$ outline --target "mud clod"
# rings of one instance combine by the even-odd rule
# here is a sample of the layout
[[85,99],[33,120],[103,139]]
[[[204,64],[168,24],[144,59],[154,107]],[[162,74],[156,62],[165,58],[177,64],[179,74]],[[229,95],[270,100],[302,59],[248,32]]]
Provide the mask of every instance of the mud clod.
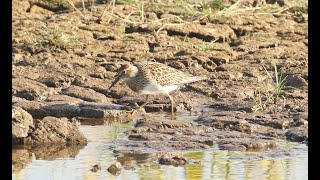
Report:
[[308,143],[308,133],[306,129],[304,128],[298,127],[294,127],[290,129],[285,133],[286,138],[291,141],[296,142],[301,142]]
[[93,166],[92,169],[89,170],[92,172],[98,172],[96,171],[101,170],[101,166],[97,164]]
[[33,123],[33,119],[31,115],[29,113],[22,109],[23,108],[13,106],[12,111],[12,137],[13,141],[18,138],[23,138],[27,137],[30,130],[34,127]]
[[86,101],[93,102],[102,102],[107,103],[105,102],[110,102],[106,97],[106,96],[91,89],[89,89],[73,85],[69,87],[69,88],[62,91],[62,94],[64,94],[72,97],[79,98]]
[[28,136],[23,139],[21,143],[24,144],[86,144],[87,140],[83,134],[79,129],[79,125],[80,125],[78,121],[74,119],[69,120],[66,118],[65,118],[46,117],[41,120],[36,120],[35,123],[34,128],[32,132],[28,134]]
[[227,138],[222,140],[218,143],[220,149],[238,151],[242,151],[246,150],[253,151],[259,151],[263,150],[272,149],[276,147],[276,142],[272,140],[266,140],[256,139],[246,138],[242,139],[232,138]]
[[58,93],[52,88],[50,88],[43,84],[29,79],[23,78],[14,78],[12,81],[12,94],[15,96],[23,98],[30,100],[35,100],[37,101],[46,99],[49,95],[56,94]]
[[185,157],[173,156],[175,157],[166,157],[164,156],[159,159],[159,164],[163,165],[167,165],[180,166],[187,164],[188,161],[187,160]]

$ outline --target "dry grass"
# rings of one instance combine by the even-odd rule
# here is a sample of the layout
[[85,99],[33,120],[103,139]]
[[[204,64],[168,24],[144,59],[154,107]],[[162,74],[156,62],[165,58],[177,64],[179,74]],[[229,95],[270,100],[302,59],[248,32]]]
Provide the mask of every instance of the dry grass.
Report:
[[[289,2],[283,6],[279,6],[277,3],[273,4],[260,4],[253,6],[251,1],[243,0],[239,0],[232,4],[226,2],[229,1],[219,0],[174,0],[170,1],[166,0],[159,0],[155,1],[149,0],[110,0],[106,2],[106,6],[102,12],[99,18],[100,22],[104,17],[105,13],[108,12],[109,14],[109,18],[106,22],[110,22],[112,18],[115,18],[130,23],[134,23],[129,18],[133,14],[138,13],[140,17],[140,22],[151,22],[145,16],[146,12],[155,12],[161,10],[168,10],[170,14],[175,15],[183,21],[193,21],[202,19],[206,17],[210,20],[220,16],[224,16],[242,14],[246,13],[269,14],[282,14],[286,12],[308,14],[308,0],[294,0]],[[135,7],[136,11],[129,13],[127,18],[120,18],[114,14],[114,8],[116,4],[126,4]],[[66,0],[84,20],[89,20],[85,13],[85,5],[84,0],[82,0],[83,12],[76,8],[71,0]],[[91,11],[93,8],[93,3],[91,3]]]
[[46,25],[42,24],[43,25],[39,27],[41,32],[41,35],[37,38],[31,40],[31,44],[34,46],[38,46],[42,48],[48,48],[52,50],[58,50],[58,49],[62,50],[66,50],[71,48],[82,47],[84,44],[78,37],[67,34],[63,32],[60,28],[56,26],[52,28],[48,28]]

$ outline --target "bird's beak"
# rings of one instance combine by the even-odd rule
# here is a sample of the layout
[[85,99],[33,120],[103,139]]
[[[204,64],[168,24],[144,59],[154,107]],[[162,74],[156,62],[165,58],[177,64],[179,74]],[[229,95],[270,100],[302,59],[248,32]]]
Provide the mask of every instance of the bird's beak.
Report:
[[115,79],[111,85],[108,89],[109,92],[113,86],[120,80],[124,73],[121,74],[117,74],[115,75]]

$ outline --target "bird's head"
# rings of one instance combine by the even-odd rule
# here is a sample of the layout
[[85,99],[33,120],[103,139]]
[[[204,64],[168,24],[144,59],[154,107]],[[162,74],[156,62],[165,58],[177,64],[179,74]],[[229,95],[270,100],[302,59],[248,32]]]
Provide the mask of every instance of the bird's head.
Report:
[[137,74],[138,70],[139,69],[135,66],[130,64],[122,64],[120,68],[118,70],[115,76],[114,77],[115,79],[109,88],[109,91],[119,80],[123,79],[125,81],[131,80],[129,79],[133,77]]

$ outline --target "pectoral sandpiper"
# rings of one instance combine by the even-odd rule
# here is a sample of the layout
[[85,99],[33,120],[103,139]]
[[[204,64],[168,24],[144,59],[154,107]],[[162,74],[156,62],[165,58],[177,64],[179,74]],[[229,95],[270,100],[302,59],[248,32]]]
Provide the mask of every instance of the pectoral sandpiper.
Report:
[[179,88],[185,84],[206,79],[206,77],[194,76],[178,70],[161,63],[153,62],[139,62],[132,64],[123,64],[119,69],[116,75],[115,74],[115,79],[109,88],[109,91],[119,80],[123,79],[130,89],[138,93],[142,94],[146,94],[146,99],[145,103],[140,106],[136,109],[130,112],[133,113],[144,106],[148,103],[148,96],[151,95],[162,94],[166,94],[169,98],[171,102],[172,119],[174,115],[174,101],[169,93]]

